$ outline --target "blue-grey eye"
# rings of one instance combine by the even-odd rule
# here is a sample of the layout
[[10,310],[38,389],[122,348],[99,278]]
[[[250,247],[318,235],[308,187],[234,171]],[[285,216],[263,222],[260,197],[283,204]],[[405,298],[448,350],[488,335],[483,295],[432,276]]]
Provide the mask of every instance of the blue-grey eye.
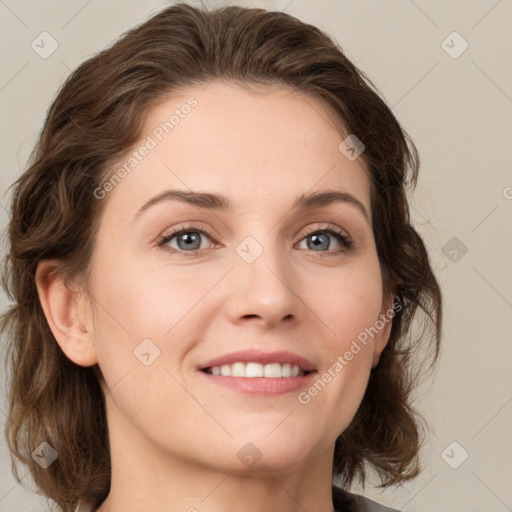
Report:
[[346,249],[350,248],[351,242],[345,235],[340,232],[335,231],[331,229],[323,229],[309,234],[302,240],[307,240],[307,249],[317,252],[324,252],[335,249],[340,249],[340,247],[331,247],[332,239],[334,239],[341,247]]
[[[210,236],[202,230],[198,229],[181,229],[168,235],[161,241],[160,245],[165,245],[173,249],[174,249],[186,252],[196,251],[202,249],[201,244],[202,238],[210,239]],[[177,247],[170,243],[175,240],[176,240]]]

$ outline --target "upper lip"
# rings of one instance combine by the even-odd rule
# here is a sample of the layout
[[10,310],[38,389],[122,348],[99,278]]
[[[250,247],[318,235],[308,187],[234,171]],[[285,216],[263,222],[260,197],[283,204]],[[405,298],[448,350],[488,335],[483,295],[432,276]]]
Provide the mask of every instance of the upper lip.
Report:
[[248,363],[249,362],[256,362],[262,364],[278,363],[296,365],[307,372],[316,371],[314,364],[305,358],[288,351],[262,352],[255,349],[249,349],[230,353],[213,359],[199,366],[199,370],[203,370],[207,368],[240,362]]

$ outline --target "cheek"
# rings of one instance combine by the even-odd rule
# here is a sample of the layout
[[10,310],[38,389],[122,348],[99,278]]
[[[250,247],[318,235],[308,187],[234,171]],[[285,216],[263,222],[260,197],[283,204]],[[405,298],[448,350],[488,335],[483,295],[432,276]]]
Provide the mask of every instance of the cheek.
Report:
[[153,261],[149,258],[123,256],[128,252],[117,247],[114,243],[106,245],[96,262],[94,293],[102,307],[98,307],[99,313],[112,328],[124,326],[133,338],[152,335],[162,336],[188,312],[208,288],[210,279],[202,273],[199,279],[193,268],[177,265],[173,268]]
[[114,381],[119,373],[131,367],[139,370],[140,363],[134,354],[143,341],[149,339],[154,345],[153,350],[159,355],[154,364],[170,367],[188,350],[187,340],[199,338],[204,326],[195,317],[197,311],[208,302],[204,299],[218,280],[218,272],[198,272],[197,268],[183,266],[154,268],[142,268],[133,261],[118,259],[115,264],[109,264],[106,257],[105,264],[96,274],[97,278],[93,295],[97,298],[95,312],[95,335],[100,366],[110,368]]
[[336,279],[326,280],[325,293],[315,297],[315,310],[329,329],[323,329],[326,334],[323,338],[323,365],[319,370],[318,379],[298,397],[300,403],[315,408],[315,414],[321,415],[323,410],[330,410],[333,428],[343,431],[354,416],[364,396],[372,364],[374,339],[371,334],[380,313],[382,300],[380,274],[366,270],[357,272],[352,268]]
[[355,265],[324,276],[322,280],[315,279],[314,285],[311,289],[316,291],[309,294],[312,309],[321,319],[333,338],[343,345],[374,324],[380,314],[382,302],[382,288],[380,272],[374,265],[365,266],[361,265]]
[[[324,364],[319,375],[320,382],[310,391],[323,396],[317,402],[332,410],[337,419],[336,425],[345,426],[356,410],[363,398],[373,361],[375,326],[381,311],[382,295],[380,269],[376,259],[366,265],[354,265],[343,269],[324,280],[323,294],[317,293],[314,299],[314,309],[328,328],[321,329],[326,333],[323,339]],[[303,398],[306,402],[310,397],[308,392]],[[330,390],[323,394],[324,386]]]

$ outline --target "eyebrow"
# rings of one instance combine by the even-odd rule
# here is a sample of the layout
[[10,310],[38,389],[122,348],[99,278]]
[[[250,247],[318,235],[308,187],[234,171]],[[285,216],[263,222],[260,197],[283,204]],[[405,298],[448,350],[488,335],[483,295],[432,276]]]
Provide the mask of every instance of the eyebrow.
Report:
[[[233,205],[227,197],[221,194],[217,194],[202,192],[179,190],[165,190],[151,199],[138,209],[133,220],[141,216],[145,211],[158,204],[169,201],[176,200],[204,209],[210,209],[220,211],[233,211]],[[370,224],[369,215],[366,208],[362,202],[350,193],[337,190],[327,190],[318,192],[306,194],[302,194],[296,198],[291,208],[293,211],[315,209],[337,203],[343,203],[351,205],[357,208],[363,215],[366,221]]]

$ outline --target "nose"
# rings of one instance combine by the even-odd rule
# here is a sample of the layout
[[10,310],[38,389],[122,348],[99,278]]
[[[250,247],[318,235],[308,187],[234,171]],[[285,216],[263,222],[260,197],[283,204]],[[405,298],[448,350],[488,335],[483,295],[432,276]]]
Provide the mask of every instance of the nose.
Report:
[[260,326],[265,329],[273,328],[283,322],[289,325],[300,320],[304,313],[305,306],[301,297],[300,280],[287,258],[284,248],[268,245],[262,246],[253,239],[249,239],[246,244],[242,243],[233,256],[233,263],[234,267],[229,274],[229,282],[227,286],[227,313],[231,321],[238,324],[250,322]]

